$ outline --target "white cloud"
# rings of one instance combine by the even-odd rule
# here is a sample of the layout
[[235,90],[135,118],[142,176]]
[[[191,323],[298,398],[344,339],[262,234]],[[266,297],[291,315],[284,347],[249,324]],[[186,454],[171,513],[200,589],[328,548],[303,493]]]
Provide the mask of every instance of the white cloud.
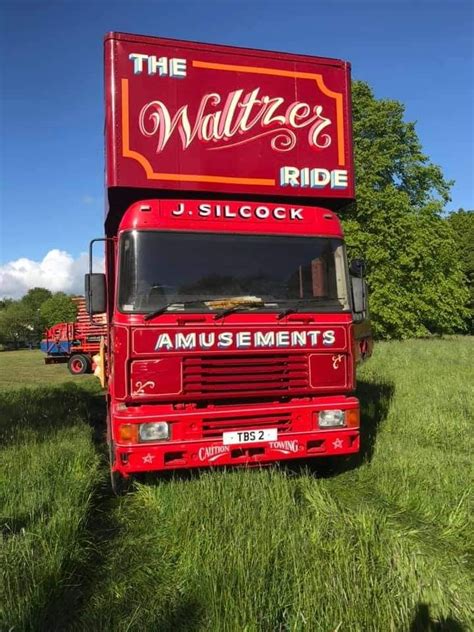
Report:
[[[28,290],[34,287],[44,287],[54,292],[61,291],[80,294],[84,294],[84,275],[88,270],[88,253],[81,253],[77,259],[64,250],[54,249],[49,251],[41,261],[36,261],[26,258],[22,258],[0,265],[0,297],[19,298],[25,294]],[[103,260],[94,260],[94,272],[103,271],[104,265]]]

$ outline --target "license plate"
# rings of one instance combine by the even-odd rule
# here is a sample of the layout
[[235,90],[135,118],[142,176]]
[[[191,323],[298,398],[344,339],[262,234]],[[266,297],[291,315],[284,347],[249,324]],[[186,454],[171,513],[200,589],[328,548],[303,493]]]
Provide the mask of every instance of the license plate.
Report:
[[278,432],[277,428],[257,429],[228,432],[223,432],[223,444],[226,445],[238,444],[255,443],[273,441],[277,441]]

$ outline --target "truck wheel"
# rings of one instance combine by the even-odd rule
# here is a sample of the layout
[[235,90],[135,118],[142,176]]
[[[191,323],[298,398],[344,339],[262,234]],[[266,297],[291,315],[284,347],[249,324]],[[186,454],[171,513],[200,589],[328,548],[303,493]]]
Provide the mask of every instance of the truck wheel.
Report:
[[115,496],[122,496],[126,494],[130,491],[132,485],[132,481],[128,478],[123,477],[122,475],[115,471],[110,470],[110,478],[112,491]]
[[121,496],[127,493],[130,489],[132,485],[132,478],[130,477],[125,478],[118,472],[112,469],[113,463],[113,445],[112,441],[109,441],[109,455],[110,477],[111,486],[113,493],[117,496]]
[[76,375],[83,374],[87,372],[89,368],[89,364],[88,360],[86,356],[79,354],[71,356],[68,362],[68,368],[71,374]]

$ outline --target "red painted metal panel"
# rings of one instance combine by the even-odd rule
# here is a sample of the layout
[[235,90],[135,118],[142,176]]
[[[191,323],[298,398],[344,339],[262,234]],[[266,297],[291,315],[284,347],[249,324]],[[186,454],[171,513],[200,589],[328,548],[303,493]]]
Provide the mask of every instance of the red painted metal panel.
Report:
[[310,326],[287,327],[281,326],[271,328],[264,326],[255,328],[246,323],[239,327],[222,325],[212,328],[185,327],[185,329],[178,327],[157,328],[152,326],[144,328],[140,327],[135,328],[132,333],[132,354],[137,355],[149,355],[158,352],[167,354],[177,352],[191,355],[206,352],[221,354],[230,352],[238,354],[253,351],[260,352],[264,351],[283,352],[290,350],[311,352],[317,349],[324,349],[334,352],[341,352],[347,350],[347,333],[345,328],[341,326],[328,327]]
[[131,382],[130,391],[133,397],[148,397],[151,395],[165,395],[170,396],[182,394],[182,381],[181,358],[173,357],[167,357],[163,358],[162,356],[150,360],[142,361],[135,360],[131,362],[130,377]]
[[127,327],[116,325],[112,329],[110,339],[110,352],[108,356],[109,364],[109,376],[108,387],[112,397],[121,400],[126,398],[127,394],[127,380],[128,360],[130,352],[129,349],[129,331]]
[[[350,350],[347,325],[295,322],[268,324],[268,316],[275,320],[275,315],[258,314],[233,315],[229,318],[232,324],[225,322],[218,325],[211,319],[208,324],[177,326],[175,321],[187,315],[173,315],[174,323],[160,321],[171,316],[163,314],[157,323],[142,324],[130,329],[131,341],[128,349],[125,327],[115,327],[113,360],[114,366],[112,385],[115,397],[120,400],[165,401],[185,402],[252,397],[317,395],[323,393],[347,393],[353,389],[352,364],[347,354]],[[241,319],[251,316],[257,320],[252,324]],[[203,313],[203,320],[210,316]],[[321,313],[318,318],[326,320]]]
[[310,384],[313,389],[323,390],[332,389],[344,389],[350,386],[350,377],[348,373],[348,357],[346,353],[317,353],[310,355],[309,361],[310,371]]
[[115,33],[106,36],[105,45],[107,186],[218,193],[334,199],[342,203],[354,198],[354,185],[350,117],[350,65],[339,60]]
[[130,369],[130,394],[133,399],[188,400],[208,400],[266,396],[270,395],[291,396],[304,394],[313,395],[317,393],[346,392],[352,390],[352,374],[346,353],[304,353],[292,351],[286,352],[264,353],[260,352],[239,354],[231,353],[190,355],[184,354],[152,358],[145,360],[133,360]]
[[127,210],[120,224],[120,230],[141,229],[244,233],[257,234],[287,234],[343,238],[342,227],[337,215],[327,209],[294,204],[281,204],[257,202],[210,200],[189,200],[144,200],[134,204]]

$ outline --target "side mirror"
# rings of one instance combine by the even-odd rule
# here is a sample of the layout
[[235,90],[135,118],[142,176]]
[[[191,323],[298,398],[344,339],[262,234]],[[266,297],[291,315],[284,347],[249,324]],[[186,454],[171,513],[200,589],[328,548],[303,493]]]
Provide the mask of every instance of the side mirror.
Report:
[[356,315],[360,315],[364,316],[364,312],[366,311],[366,298],[367,294],[366,287],[366,283],[365,279],[358,277],[352,277],[353,310]]
[[361,278],[365,276],[366,269],[366,265],[364,260],[362,259],[355,259],[351,261],[350,266],[350,273],[352,276],[359,277]]
[[85,275],[85,288],[86,310],[91,315],[103,313],[106,311],[106,297],[105,274],[101,273],[91,273]]

